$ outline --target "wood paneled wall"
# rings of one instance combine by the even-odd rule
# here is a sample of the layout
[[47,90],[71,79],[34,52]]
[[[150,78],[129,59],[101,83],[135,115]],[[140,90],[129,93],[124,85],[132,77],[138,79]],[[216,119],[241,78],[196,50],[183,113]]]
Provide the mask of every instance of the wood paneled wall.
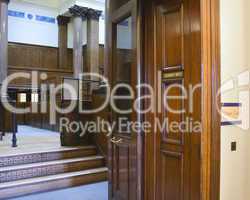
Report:
[[[42,46],[14,43],[9,43],[8,51],[9,53],[9,57],[8,61],[10,66],[21,67],[27,67],[40,68],[45,70],[58,69],[59,65],[58,60],[59,60],[58,55],[59,53],[58,48]],[[74,69],[73,68],[73,53],[72,49],[68,49],[68,62],[65,69],[70,70]]]
[[[18,72],[24,72],[31,73],[32,71],[36,71],[39,73],[46,73],[48,76],[48,80],[52,80],[56,83],[59,83],[62,77],[66,76],[68,77],[72,76],[73,72],[73,62],[72,53],[73,55],[72,49],[68,49],[68,63],[67,68],[61,69],[59,68],[58,59],[59,61],[58,54],[58,48],[42,46],[24,44],[14,43],[9,43],[9,47],[8,60],[9,66],[8,73],[9,75]],[[26,79],[20,78],[11,82],[12,86],[18,87],[30,85],[30,80]]]
[[[59,55],[58,57],[59,52],[58,48],[34,45],[15,43],[9,43],[9,48],[8,61],[9,65],[8,74],[12,74],[16,72],[26,72],[31,73],[31,71],[37,71],[40,73],[44,72],[47,73],[50,82],[55,80],[55,83],[60,83],[62,77],[71,77],[73,74],[73,50],[68,48],[68,61],[67,68],[59,68]],[[18,86],[26,86],[30,84],[30,80],[20,78],[20,79],[13,81],[11,85]],[[100,44],[99,61],[99,66],[102,68],[104,64],[104,46]],[[88,69],[86,60],[85,58],[87,57],[86,44],[83,48],[83,61],[84,59],[83,68]]]
[[[68,49],[68,63],[66,68],[59,68],[59,52],[58,48],[26,44],[14,43],[9,43],[9,49],[8,60],[9,64],[8,73],[9,75],[18,72],[23,72],[30,73],[33,71],[37,71],[39,76],[42,73],[47,73],[48,77],[43,83],[53,83],[57,85],[61,83],[63,77],[73,77],[73,49]],[[49,112],[45,114],[38,113],[36,114],[29,113],[31,114],[19,115],[17,116],[18,124],[24,124],[29,125],[40,128],[58,131],[59,127],[57,126],[51,126],[48,121],[49,117]],[[11,86],[16,87],[23,87],[25,88],[30,86],[30,80],[22,78],[20,78],[11,82]],[[104,46],[100,44],[99,61],[99,66],[102,68],[104,64]],[[87,54],[86,47],[87,46],[83,46],[83,60],[86,61]],[[18,106],[23,107],[29,106],[30,102],[25,103],[18,103]],[[84,62],[83,68],[86,69],[86,62]],[[62,104],[58,101],[58,105]],[[42,83],[41,80],[39,83]]]
[[[108,150],[108,139],[111,139],[109,138],[108,137],[109,132],[102,132],[105,130],[99,130],[101,131],[93,135],[92,139],[97,146],[99,150],[104,156],[107,162]],[[96,90],[93,92],[92,103],[92,108],[95,109],[100,108],[98,107],[102,106],[105,101],[106,96],[106,92],[105,88],[100,88],[102,89]],[[97,113],[93,116],[93,120],[97,122],[98,124],[98,120],[100,120],[99,123],[102,120],[107,121],[105,122],[109,121],[110,112],[108,107]]]

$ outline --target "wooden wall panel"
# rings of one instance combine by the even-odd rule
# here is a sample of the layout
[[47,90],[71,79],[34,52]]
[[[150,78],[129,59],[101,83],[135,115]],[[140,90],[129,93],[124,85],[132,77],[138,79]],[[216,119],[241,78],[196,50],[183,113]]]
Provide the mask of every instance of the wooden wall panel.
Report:
[[[110,133],[106,132],[98,132],[93,136],[93,140],[94,142],[98,147],[101,152],[105,157],[107,160],[108,148],[108,136],[106,136]],[[96,90],[93,92],[92,101],[92,108],[95,109],[99,108],[104,103],[106,96],[105,97],[107,91],[99,89],[101,90]],[[109,117],[110,113],[108,108],[107,107],[101,111],[97,113],[93,116],[94,119],[97,123],[98,117],[100,120],[109,121]]]
[[[52,83],[56,85],[61,84],[63,77],[73,77],[73,53],[72,49],[68,49],[68,64],[66,68],[62,69],[59,68],[58,59],[58,48],[34,45],[14,43],[9,43],[9,63],[8,74],[10,75],[14,73],[21,72],[31,73],[31,71],[37,71],[39,76],[42,73],[46,73],[48,77],[45,81],[38,82],[40,83],[47,84]],[[25,124],[40,128],[52,130],[59,130],[59,126],[53,126],[49,124],[49,112],[45,114],[41,114],[40,112],[36,114],[31,113],[24,115],[18,115],[18,124]],[[19,88],[21,87],[25,89],[30,87],[30,80],[22,78],[20,78],[11,82],[11,86]],[[100,66],[104,66],[104,46],[100,45],[100,54],[99,60]],[[87,51],[83,51],[83,57],[86,58],[87,56]],[[60,94],[58,94],[58,105],[61,105],[60,98]],[[19,104],[19,106],[27,106],[31,103],[29,102],[25,104]],[[86,49],[86,45],[82,48]],[[105,145],[103,148],[106,149]],[[86,65],[86,62],[83,63]],[[86,59],[83,60],[86,61]],[[60,115],[57,116],[60,117]]]
[[[53,69],[57,69],[59,68],[58,59],[58,48],[42,46],[14,43],[9,43],[9,56],[8,60],[9,62],[9,66],[34,68]],[[72,70],[73,68],[73,64],[72,49],[68,49],[68,57],[69,61],[67,69]]]

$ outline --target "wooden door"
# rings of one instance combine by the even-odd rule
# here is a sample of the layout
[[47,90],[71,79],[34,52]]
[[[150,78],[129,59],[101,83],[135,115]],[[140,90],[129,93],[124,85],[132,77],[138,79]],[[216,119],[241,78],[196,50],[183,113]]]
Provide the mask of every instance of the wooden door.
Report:
[[[146,114],[145,119],[154,123],[157,119],[162,126],[164,121],[169,124],[161,130],[158,127],[145,136],[145,200],[201,200],[201,194],[201,111],[202,107],[201,90],[200,86],[202,73],[201,68],[201,47],[200,4],[200,0],[157,0],[153,1],[145,1],[145,55],[146,79],[148,83],[152,85],[157,93],[155,96],[156,108],[155,112]],[[185,128],[182,126],[191,126],[192,123],[198,126]],[[185,124],[180,122],[188,122]],[[169,127],[176,126],[177,128]]]
[[[121,87],[116,90],[115,88],[120,84],[125,84],[130,86],[134,92],[138,81],[138,70],[137,53],[136,36],[137,31],[136,24],[137,14],[136,10],[138,1],[134,0],[126,1],[128,0],[111,0],[107,2],[107,11],[108,15],[107,26],[107,44],[106,48],[107,56],[106,63],[110,83],[116,96],[127,96],[131,94],[127,88]],[[111,115],[110,122],[118,124],[113,132],[112,139],[109,140],[109,199],[122,200],[139,200],[141,194],[140,189],[140,170],[139,166],[141,162],[138,153],[138,134],[133,131],[121,126],[120,122],[124,123],[137,121],[137,115],[133,109],[132,104],[133,104],[132,100],[124,100],[120,99],[115,101],[115,105],[119,110],[114,109],[114,106],[111,106]],[[118,110],[126,111],[131,110],[131,113],[122,113]]]

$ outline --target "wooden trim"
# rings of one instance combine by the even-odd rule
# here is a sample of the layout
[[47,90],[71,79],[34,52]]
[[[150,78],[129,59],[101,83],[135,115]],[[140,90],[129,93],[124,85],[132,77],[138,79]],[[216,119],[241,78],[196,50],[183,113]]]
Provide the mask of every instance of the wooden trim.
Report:
[[[12,42],[8,42],[8,45],[20,45],[34,47],[48,48],[53,49],[58,49],[58,47],[55,47],[43,45],[30,44],[26,43]],[[104,47],[104,44],[100,44],[99,42],[99,46],[102,47]],[[83,44],[83,48],[87,47],[87,44]],[[66,48],[69,50],[73,50],[73,48],[68,48],[70,47]]]
[[48,68],[44,68],[30,67],[26,66],[28,67],[13,66],[9,66],[8,69],[9,70],[15,70],[30,71],[34,71],[49,72],[54,72],[69,73],[73,73],[73,71],[72,70],[64,69]]
[[[136,60],[137,66],[137,84],[140,85],[144,83],[144,71],[145,71],[143,63],[144,63],[144,50],[143,45],[144,47],[143,40],[144,40],[143,33],[144,26],[143,21],[143,0],[137,0],[136,5],[136,12],[137,14],[135,23],[136,31],[136,56],[137,62]],[[137,182],[137,189],[138,193],[137,196],[137,200],[143,200],[144,198],[144,145],[144,136],[145,136],[143,132],[140,132],[137,136],[137,173],[138,177]],[[137,121],[141,123],[144,121],[144,115],[139,113],[137,115]],[[144,91],[143,90],[139,90],[137,96],[141,97],[144,93]],[[142,103],[141,103],[139,108],[143,108],[144,104]]]
[[112,22],[114,23],[118,23],[120,20],[124,19],[130,15],[131,15],[132,9],[133,11],[133,6],[135,5],[135,1],[134,0],[130,0],[130,1],[122,6],[113,13],[111,17],[112,18]]
[[220,115],[217,111],[217,105],[220,109],[220,96],[217,96],[217,92],[220,87],[220,17],[219,0],[201,0],[201,18],[202,40],[202,60],[203,70],[202,74],[203,78],[202,89],[203,93],[202,94],[203,99],[202,104],[202,123],[203,127],[201,151],[202,157],[202,165],[201,174],[202,181],[201,200],[220,200],[220,128],[221,119]]
[[[221,102],[221,97],[216,95],[221,84],[221,49],[220,42],[221,38],[220,31],[220,0],[212,0],[211,6],[212,6],[211,12],[212,32],[212,50],[213,48],[212,55],[212,72],[213,76],[212,89],[212,105],[217,105],[220,110]],[[210,191],[211,195],[211,200],[220,200],[220,175],[221,153],[220,155],[221,149],[221,130],[220,132],[221,124],[221,117],[214,106],[212,110],[212,144],[211,149],[212,147],[211,164],[212,162],[211,169],[211,187]]]
[[43,45],[30,44],[26,43],[16,42],[8,42],[9,45],[21,45],[29,47],[36,47],[47,48],[54,49],[58,49],[58,47],[49,46]]

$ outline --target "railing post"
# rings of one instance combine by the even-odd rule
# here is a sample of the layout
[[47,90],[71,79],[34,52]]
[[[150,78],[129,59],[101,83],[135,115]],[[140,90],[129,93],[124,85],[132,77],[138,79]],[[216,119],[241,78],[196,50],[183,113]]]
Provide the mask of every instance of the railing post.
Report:
[[[13,133],[12,138],[12,147],[15,147],[13,148],[17,147],[17,137],[16,136],[17,130],[16,115],[13,111],[12,116],[12,124],[13,128],[12,126]],[[13,101],[14,104],[17,102]]]
[[3,139],[3,137],[5,133],[4,128],[5,130],[4,126],[5,122],[5,118],[4,111],[1,100],[0,101],[0,113],[2,117],[2,119],[0,123],[0,130],[1,128],[0,133],[1,131],[0,136],[0,141],[4,140]]

